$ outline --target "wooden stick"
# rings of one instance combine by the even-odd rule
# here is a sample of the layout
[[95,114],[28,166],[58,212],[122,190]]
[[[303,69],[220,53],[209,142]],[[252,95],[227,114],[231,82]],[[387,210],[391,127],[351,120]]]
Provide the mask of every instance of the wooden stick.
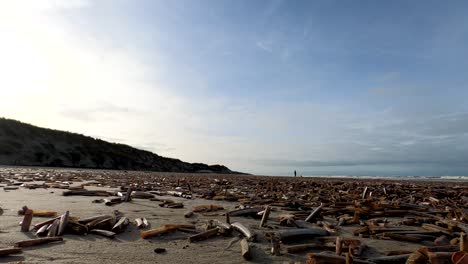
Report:
[[243,238],[240,242],[241,249],[241,253],[242,257],[246,260],[248,260],[252,259],[252,258],[248,241],[246,240],[248,239]]
[[339,236],[337,236],[335,244],[336,248],[335,251],[337,255],[341,255],[342,251],[342,238]]
[[4,248],[0,249],[0,256],[4,256],[12,254],[17,254],[22,253],[22,249],[17,247],[12,247],[8,248]]
[[207,231],[197,234],[190,236],[188,239],[190,243],[197,241],[204,240],[214,236],[218,235],[219,231],[219,227],[215,227],[215,228],[207,230]]
[[[33,212],[33,216],[38,217],[53,217],[57,216],[57,212],[49,210],[32,210]],[[25,213],[25,211],[23,210],[19,210],[18,213],[20,215],[24,215]]]
[[132,188],[130,187],[128,187],[127,190],[124,200],[124,202],[129,202],[131,199]]
[[63,238],[61,237],[48,237],[46,238],[42,238],[19,241],[14,244],[16,247],[27,247],[32,246],[54,242],[63,241]]
[[33,216],[33,212],[32,210],[25,207],[25,211],[22,223],[21,224],[21,231],[24,232],[28,232],[32,221]]
[[467,234],[462,232],[460,235],[460,251],[468,252],[468,238]]
[[265,208],[260,224],[259,228],[260,227],[264,227],[268,220],[268,219],[271,209],[271,207],[267,205]]
[[144,239],[155,236],[161,234],[176,230],[179,228],[188,228],[195,229],[195,226],[193,225],[181,224],[167,224],[160,227],[153,229],[141,232],[140,235],[140,237]]
[[319,206],[304,220],[307,222],[311,222],[317,215],[322,209],[324,205],[325,204],[321,203],[320,206]]
[[194,212],[193,214],[193,211],[187,211],[184,215],[185,218],[191,218],[189,217],[193,216]]

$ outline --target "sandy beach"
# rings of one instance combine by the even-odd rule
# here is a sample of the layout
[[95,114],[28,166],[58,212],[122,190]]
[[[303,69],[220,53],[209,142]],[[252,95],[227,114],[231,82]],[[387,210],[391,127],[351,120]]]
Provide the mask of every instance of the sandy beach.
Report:
[[[231,236],[218,236],[202,241],[191,243],[186,239],[192,234],[177,231],[146,239],[139,238],[140,230],[132,222],[123,233],[117,234],[115,240],[92,234],[82,235],[65,234],[62,242],[23,248],[23,254],[4,257],[0,257],[0,262],[47,263],[240,263],[247,262],[241,256],[241,249],[239,243],[239,233],[234,232]],[[29,189],[20,186],[17,190],[4,191],[0,189],[0,207],[4,210],[0,218],[0,248],[12,246],[15,242],[36,237],[34,232],[21,232],[19,224],[23,217],[18,215],[18,211],[25,205],[32,209],[57,211],[59,215],[68,210],[71,216],[80,218],[113,213],[116,209],[132,221],[138,217],[145,217],[151,225],[143,230],[159,227],[165,224],[195,224],[200,229],[211,219],[225,220],[224,212],[231,211],[240,205],[238,201],[210,200],[198,197],[195,190],[192,200],[168,195],[156,197],[183,203],[184,209],[171,209],[158,206],[158,202],[145,199],[136,199],[111,206],[91,202],[102,197],[79,196],[63,196],[62,192],[67,189],[47,188]],[[319,252],[324,250],[310,250],[293,254],[282,251],[280,256],[271,255],[271,244],[265,235],[267,232],[292,229],[278,224],[279,215],[289,213],[274,205],[267,227],[259,227],[260,220],[245,216],[231,217],[231,222],[240,222],[257,234],[257,241],[250,243],[253,263],[306,263],[306,252]],[[414,251],[421,247],[422,243],[415,243],[383,239],[375,239],[355,236],[350,232],[360,226],[354,224],[335,227],[336,235],[358,239],[367,246],[361,258],[368,258],[382,256],[384,251],[391,250]],[[192,218],[185,218],[184,213],[199,205],[218,205],[224,207],[223,211],[215,212],[210,216],[197,213]],[[120,191],[120,188],[104,186],[100,187],[95,184],[85,188],[91,190]],[[236,177],[250,179],[248,176],[209,175],[209,179]],[[3,174],[3,186],[7,186],[4,180],[19,176],[11,171]],[[33,169],[26,175],[50,175],[51,171],[47,172]],[[291,244],[317,242],[316,240],[298,239]],[[465,195],[468,188],[467,182],[454,184],[464,189]],[[33,217],[32,225],[49,218]],[[166,252],[158,255],[154,252],[154,248],[165,248]],[[60,174],[79,175],[80,171],[71,173],[63,170],[56,173]],[[102,175],[101,171],[86,171],[91,175]],[[191,175],[178,174],[175,178],[182,177],[188,180]],[[336,218],[326,216],[325,220],[336,223]],[[74,182],[69,186],[79,186],[84,182]],[[43,184],[43,180],[28,183]],[[427,241],[424,245],[433,245]],[[108,172],[118,174],[122,172]],[[132,178],[127,177],[130,183]],[[395,221],[402,218],[394,218]]]

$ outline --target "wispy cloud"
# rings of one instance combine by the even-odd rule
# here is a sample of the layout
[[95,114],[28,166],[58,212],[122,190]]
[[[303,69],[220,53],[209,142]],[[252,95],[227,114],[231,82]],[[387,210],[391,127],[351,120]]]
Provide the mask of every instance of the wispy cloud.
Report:
[[257,41],[256,44],[257,47],[264,51],[269,52],[273,52],[273,48],[272,48],[271,44],[260,41]]

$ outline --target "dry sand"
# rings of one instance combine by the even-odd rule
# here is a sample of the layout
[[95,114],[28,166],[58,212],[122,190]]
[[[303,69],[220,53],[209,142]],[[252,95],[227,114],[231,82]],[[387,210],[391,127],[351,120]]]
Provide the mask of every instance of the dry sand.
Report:
[[[182,263],[242,263],[247,262],[241,258],[239,242],[233,243],[231,247],[226,249],[230,242],[236,239],[236,235],[229,237],[215,237],[202,242],[190,243],[186,240],[189,234],[178,232],[144,240],[139,237],[140,230],[131,224],[124,233],[119,234],[114,240],[91,234],[83,236],[64,234],[64,242],[60,243],[25,248],[23,255],[13,256],[0,258],[0,263],[10,262],[37,263]],[[34,233],[26,233],[20,232],[19,222],[23,219],[16,213],[24,204],[33,209],[44,209],[55,210],[60,214],[69,209],[71,216],[84,217],[103,214],[110,214],[117,209],[131,219],[138,217],[146,217],[153,228],[170,223],[189,223],[202,224],[209,219],[218,219],[223,220],[225,216],[217,216],[207,217],[199,215],[189,219],[184,218],[183,214],[190,208],[197,205],[208,204],[220,205],[228,209],[234,209],[237,203],[215,201],[200,199],[189,200],[175,197],[161,197],[185,203],[185,209],[171,209],[159,207],[157,202],[140,199],[134,199],[128,203],[122,203],[111,207],[91,202],[100,197],[62,196],[60,189],[38,189],[30,190],[22,188],[7,192],[0,189],[0,206],[5,211],[0,217],[0,247],[8,246],[18,241],[35,237]],[[232,221],[239,221],[256,231],[259,237],[258,242],[252,243],[253,253],[252,263],[292,263],[296,261],[305,262],[306,252],[297,254],[285,254],[281,256],[273,256],[269,254],[270,246],[263,233],[269,229],[258,229],[259,220],[245,217],[232,217]],[[362,239],[370,247],[366,252],[367,256],[377,255],[385,250],[415,250],[421,246],[417,244],[389,241]],[[157,254],[153,252],[158,246],[167,249],[167,253]],[[33,224],[43,221],[48,218],[34,217]],[[348,229],[343,229],[340,234],[351,237]],[[113,190],[108,188],[90,187],[87,189]],[[273,212],[273,217],[280,212]]]

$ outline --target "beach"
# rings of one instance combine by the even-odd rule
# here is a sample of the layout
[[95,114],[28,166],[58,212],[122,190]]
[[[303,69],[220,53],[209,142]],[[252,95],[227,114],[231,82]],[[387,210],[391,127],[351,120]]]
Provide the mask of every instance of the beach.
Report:
[[[225,213],[249,207],[264,207],[270,204],[272,211],[265,227],[259,227],[261,217],[241,216],[230,216],[231,223],[240,222],[256,234],[256,240],[249,242],[253,263],[305,263],[308,252],[319,252],[327,250],[307,250],[296,253],[289,253],[284,250],[291,245],[309,243],[324,243],[316,238],[296,239],[291,243],[281,243],[282,252],[278,255],[272,255],[268,233],[296,229],[295,227],[280,225],[279,221],[284,214],[294,215],[297,222],[307,227],[326,230],[322,222],[330,223],[331,231],[326,237],[340,237],[360,240],[367,247],[358,258],[370,259],[384,256],[384,251],[413,251],[425,246],[437,245],[430,241],[414,243],[389,239],[379,239],[372,235],[353,235],[353,231],[360,227],[359,222],[337,225],[342,213],[337,216],[326,213],[338,203],[331,198],[329,191],[316,192],[313,186],[321,181],[331,185],[346,186],[347,182],[355,183],[355,179],[304,179],[289,177],[261,177],[245,175],[186,174],[62,169],[18,168],[1,169],[1,187],[16,186],[20,188],[9,190],[0,190],[0,206],[3,210],[0,223],[0,248],[12,246],[15,242],[36,237],[34,232],[21,232],[19,224],[24,217],[17,213],[24,206],[38,210],[53,210],[60,215],[68,211],[71,217],[84,218],[99,215],[112,215],[116,210],[131,222],[123,232],[118,234],[112,239],[93,234],[79,235],[64,233],[62,242],[53,243],[24,248],[22,254],[0,257],[0,262],[47,263],[243,263],[239,241],[242,234],[235,232],[229,235],[220,235],[192,243],[187,240],[192,234],[180,230],[145,239],[140,238],[140,232],[168,224],[182,224],[195,225],[200,232],[210,220],[217,219],[224,222],[226,218]],[[90,190],[106,191],[117,194],[128,186],[148,192],[151,187],[156,200],[134,198],[127,202],[120,202],[110,207],[96,201],[104,197],[84,196],[64,196],[63,192],[78,186]],[[356,185],[363,189],[368,186],[372,196],[364,198],[378,200],[379,194],[375,185],[381,189],[387,186],[388,196],[392,192],[397,192],[394,187],[402,183],[374,180],[360,180]],[[443,187],[450,192],[456,190],[460,199],[466,199],[468,182],[452,182]],[[217,211],[196,213],[190,218],[183,217],[185,213],[201,205],[216,205],[225,209]],[[304,223],[303,219],[322,202],[327,205],[317,220]],[[366,217],[376,219],[388,219],[389,226],[409,217],[409,212],[393,216]],[[443,186],[444,183],[417,181],[403,183],[412,186]],[[134,223],[134,218],[147,218],[150,226],[139,230]],[[158,205],[165,200],[183,204],[183,208],[169,208]],[[443,201],[436,197],[438,205],[427,204],[429,208],[440,209]],[[33,217],[32,225],[50,219],[42,217]],[[295,208],[287,202],[301,202],[304,208]],[[159,255],[153,251],[157,248],[165,248],[165,252]],[[457,206],[466,212],[466,204],[451,205]],[[350,189],[343,189],[342,196],[349,195]],[[275,188],[274,184],[280,185],[285,191]],[[467,219],[460,219],[460,224],[466,224]],[[413,203],[419,206],[423,201]],[[301,188],[304,193],[297,193]],[[283,185],[291,186],[289,190]],[[310,191],[314,189],[315,197]],[[362,189],[355,192],[362,193]],[[364,212],[361,217],[366,218]]]

